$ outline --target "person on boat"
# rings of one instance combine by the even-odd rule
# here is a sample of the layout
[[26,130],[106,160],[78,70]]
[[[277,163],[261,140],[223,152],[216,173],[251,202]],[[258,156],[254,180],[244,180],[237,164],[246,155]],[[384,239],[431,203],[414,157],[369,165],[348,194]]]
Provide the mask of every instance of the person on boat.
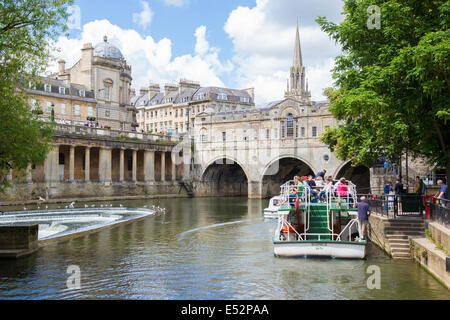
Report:
[[317,187],[323,187],[324,185],[324,179],[320,176],[315,179],[315,183]]
[[320,176],[324,181],[326,177],[325,178],[326,171],[327,173],[326,169],[323,169],[317,173],[315,177],[315,179],[318,179]]
[[370,207],[367,201],[366,197],[362,196],[361,198],[361,202],[356,203],[354,207],[358,209],[358,219],[360,223],[361,227],[361,240],[365,240],[365,232],[367,228],[368,224],[368,218],[370,214]]
[[[306,177],[305,175],[303,178],[302,177],[304,187],[308,193],[314,196],[315,198],[318,195],[316,191],[311,188],[311,186],[310,182],[309,177],[311,177],[311,181],[312,180],[312,176]],[[314,185],[315,187],[315,182]]]
[[294,184],[291,188],[290,186],[289,197],[290,202],[295,201],[295,200],[297,196],[298,190],[297,192],[298,186],[301,182],[300,181],[300,177],[298,176],[294,176]]
[[328,201],[327,200],[327,194],[331,191],[332,187],[332,183],[328,176],[325,180],[325,183],[323,188],[320,192],[318,197],[318,201],[320,202],[322,201],[322,197],[324,197],[324,202]]
[[353,196],[348,192],[348,188],[346,183],[346,179],[343,177],[342,177],[339,182],[340,183],[337,183],[335,187],[336,191],[336,195],[337,197],[348,198],[349,202],[349,204],[353,204]]
[[315,180],[314,180],[312,175],[309,175],[307,179],[307,183],[308,183],[310,187],[315,187],[316,185],[316,184]]

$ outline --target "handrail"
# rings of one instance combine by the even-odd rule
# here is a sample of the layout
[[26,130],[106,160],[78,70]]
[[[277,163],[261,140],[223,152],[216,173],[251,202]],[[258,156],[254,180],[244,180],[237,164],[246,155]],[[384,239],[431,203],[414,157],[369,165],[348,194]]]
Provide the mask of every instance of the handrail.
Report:
[[350,231],[352,226],[356,223],[358,224],[358,233],[360,238],[361,233],[360,228],[360,224],[359,220],[355,218],[356,219],[352,219],[350,223],[347,224],[338,236],[336,240],[338,241],[342,241],[341,237],[345,230],[348,229],[349,239],[350,242],[351,240],[351,233]]

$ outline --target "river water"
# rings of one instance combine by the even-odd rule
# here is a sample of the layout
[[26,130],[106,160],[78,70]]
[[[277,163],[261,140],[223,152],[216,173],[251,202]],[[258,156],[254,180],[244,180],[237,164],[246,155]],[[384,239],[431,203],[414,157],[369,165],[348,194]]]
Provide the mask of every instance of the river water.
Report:
[[[409,261],[393,261],[377,247],[369,245],[367,260],[312,259],[298,258],[294,259],[276,258],[273,254],[272,237],[276,221],[262,219],[264,207],[268,204],[267,200],[250,200],[242,198],[197,198],[136,201],[123,201],[119,204],[136,207],[158,205],[167,209],[166,214],[151,216],[141,221],[43,248],[33,255],[20,260],[0,261],[0,299],[450,299],[449,291],[418,265]],[[70,265],[79,266],[81,275],[81,289],[67,289],[68,276],[67,270]],[[381,289],[371,289],[367,287],[368,267],[373,265],[380,267]]]

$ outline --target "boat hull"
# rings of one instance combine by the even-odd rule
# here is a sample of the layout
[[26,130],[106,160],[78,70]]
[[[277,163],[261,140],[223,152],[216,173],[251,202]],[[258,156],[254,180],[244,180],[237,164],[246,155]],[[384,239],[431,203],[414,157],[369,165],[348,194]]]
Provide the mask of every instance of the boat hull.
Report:
[[264,211],[264,217],[267,218],[278,218],[278,209],[274,210],[266,209]]
[[359,259],[364,259],[366,252],[366,242],[354,242],[318,241],[274,241],[274,255],[282,257],[301,257],[301,256],[342,258]]

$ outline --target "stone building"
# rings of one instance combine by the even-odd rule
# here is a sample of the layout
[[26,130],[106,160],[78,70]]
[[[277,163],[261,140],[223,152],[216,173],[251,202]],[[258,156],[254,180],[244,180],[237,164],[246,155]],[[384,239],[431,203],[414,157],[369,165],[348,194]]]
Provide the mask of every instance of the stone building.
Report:
[[102,41],[94,46],[89,43],[84,45],[81,51],[81,59],[74,64],[71,68],[66,69],[64,60],[59,60],[59,71],[49,77],[56,80],[60,80],[67,84],[75,84],[80,85],[93,93],[97,103],[96,108],[96,113],[94,114],[100,126],[117,130],[121,130],[132,131],[135,118],[135,108],[130,104],[131,94],[131,66],[128,65],[119,49],[108,42],[106,35]]
[[51,119],[53,113],[55,122],[62,124],[81,125],[85,125],[87,121],[87,117],[97,117],[97,102],[95,98],[94,91],[88,89],[86,86],[72,83],[62,80],[58,80],[48,77],[42,77],[39,85],[25,89],[30,98],[30,105],[32,109],[37,111],[45,119]]
[[184,80],[180,80],[177,85],[171,84],[165,84],[162,93],[159,84],[150,84],[149,87],[141,88],[139,95],[133,98],[131,104],[136,107],[137,112],[136,118],[140,131],[154,133],[179,134],[186,133],[194,128],[196,115],[208,109],[215,111],[213,112],[232,111],[254,108],[254,89],[248,89],[242,90],[214,87],[201,87],[198,82]]

